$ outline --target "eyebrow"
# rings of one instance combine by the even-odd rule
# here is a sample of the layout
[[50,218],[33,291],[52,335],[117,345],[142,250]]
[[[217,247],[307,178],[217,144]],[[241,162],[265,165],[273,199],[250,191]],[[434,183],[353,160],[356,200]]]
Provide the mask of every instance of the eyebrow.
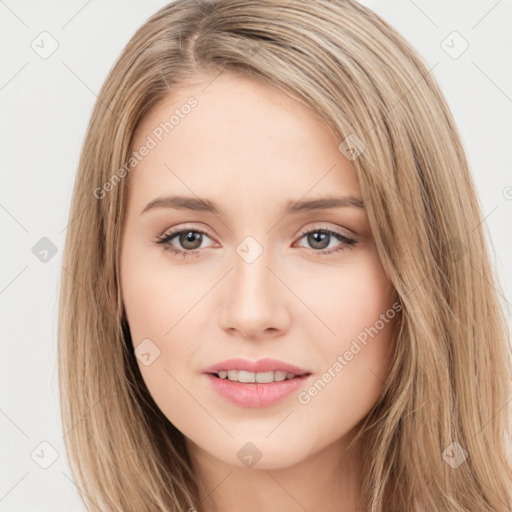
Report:
[[[215,202],[207,199],[182,196],[167,196],[157,198],[148,203],[141,213],[141,215],[151,210],[158,208],[169,208],[181,210],[197,211],[211,213],[217,216],[222,212]],[[284,211],[284,215],[300,213],[323,209],[352,207],[364,209],[364,204],[361,199],[353,196],[342,196],[340,197],[331,197],[309,200],[287,201]]]

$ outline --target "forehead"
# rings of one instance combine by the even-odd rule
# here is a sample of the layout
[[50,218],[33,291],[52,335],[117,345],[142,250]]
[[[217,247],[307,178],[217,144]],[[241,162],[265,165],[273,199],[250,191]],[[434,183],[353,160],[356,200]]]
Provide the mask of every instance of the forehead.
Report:
[[243,193],[246,202],[273,199],[281,203],[283,197],[296,199],[310,193],[316,197],[337,191],[358,196],[359,189],[352,165],[339,150],[337,141],[321,120],[307,107],[278,88],[260,83],[227,72],[217,76],[203,75],[196,83],[173,89],[165,99],[142,120],[135,134],[132,151],[147,145],[152,147],[130,172],[130,196],[138,207],[143,207],[151,200],[164,193],[193,194],[203,197],[232,197]]

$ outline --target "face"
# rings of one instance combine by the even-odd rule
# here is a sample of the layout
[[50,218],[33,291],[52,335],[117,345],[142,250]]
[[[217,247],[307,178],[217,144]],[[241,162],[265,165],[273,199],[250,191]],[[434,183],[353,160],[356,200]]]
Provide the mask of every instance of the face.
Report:
[[[132,149],[149,148],[129,173],[129,197],[122,235],[120,265],[122,295],[140,372],[154,400],[166,417],[186,436],[189,445],[219,461],[240,467],[248,465],[248,455],[258,458],[259,469],[284,468],[300,462],[344,440],[375,403],[388,371],[396,312],[393,289],[381,265],[372,236],[352,164],[337,147],[339,143],[306,107],[278,90],[224,72],[215,79],[204,77],[204,82],[177,89],[139,124]],[[226,370],[253,370],[258,374],[240,372],[237,377],[260,382],[235,383],[209,374],[218,363],[237,357],[250,365],[228,362]],[[306,374],[279,382],[288,363]],[[267,366],[250,366],[268,357],[276,361],[273,375]],[[339,199],[335,206],[317,202],[329,198]],[[174,115],[172,130],[165,124]],[[278,382],[261,382],[273,376]]]

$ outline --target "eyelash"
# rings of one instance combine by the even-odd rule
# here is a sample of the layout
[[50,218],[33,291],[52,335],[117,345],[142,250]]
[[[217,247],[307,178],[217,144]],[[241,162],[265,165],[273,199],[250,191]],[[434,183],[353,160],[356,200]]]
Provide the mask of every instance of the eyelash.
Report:
[[[164,251],[168,251],[175,256],[185,258],[198,256],[197,252],[201,249],[189,250],[180,250],[170,245],[170,241],[178,235],[189,232],[198,233],[208,236],[206,232],[200,229],[192,228],[183,228],[179,229],[175,229],[158,237],[157,245],[163,245]],[[348,250],[357,244],[357,240],[345,236],[335,231],[324,228],[318,228],[302,232],[299,236],[298,240],[311,233],[323,233],[334,237],[344,244],[341,247],[334,250],[322,250],[308,249],[316,255],[331,255],[339,252]]]

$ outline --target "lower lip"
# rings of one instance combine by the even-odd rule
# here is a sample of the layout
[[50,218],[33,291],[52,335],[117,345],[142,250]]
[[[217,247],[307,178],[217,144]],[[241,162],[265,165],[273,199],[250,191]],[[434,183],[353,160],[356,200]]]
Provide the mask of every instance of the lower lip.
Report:
[[222,379],[211,374],[206,374],[215,390],[220,394],[232,402],[240,406],[251,408],[259,408],[273,405],[300,388],[310,375],[306,375],[283,381],[267,383],[242,383],[226,379]]

